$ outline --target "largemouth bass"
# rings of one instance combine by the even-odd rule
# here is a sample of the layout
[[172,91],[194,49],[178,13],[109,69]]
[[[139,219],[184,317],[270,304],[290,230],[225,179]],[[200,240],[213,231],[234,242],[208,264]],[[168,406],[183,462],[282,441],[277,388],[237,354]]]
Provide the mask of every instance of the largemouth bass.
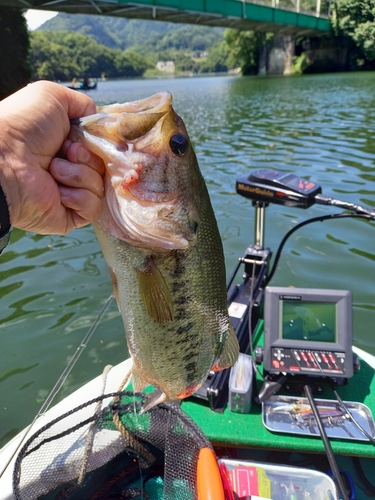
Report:
[[190,396],[203,384],[211,370],[217,371],[232,366],[238,358],[239,346],[228,316],[225,280],[225,268],[222,244],[208,192],[183,122],[172,108],[172,97],[167,91],[143,100],[100,107],[97,114],[73,121],[70,136],[103,159],[106,166],[104,210],[94,226],[112,277],[114,292],[124,323],[129,351],[133,359],[132,378],[135,392],[153,383],[156,389],[144,406],[146,410],[164,401],[180,399]]

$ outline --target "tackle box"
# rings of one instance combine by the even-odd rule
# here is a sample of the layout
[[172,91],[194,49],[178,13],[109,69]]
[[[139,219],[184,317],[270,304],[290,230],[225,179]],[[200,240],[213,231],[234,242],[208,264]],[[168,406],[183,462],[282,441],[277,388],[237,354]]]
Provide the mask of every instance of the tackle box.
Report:
[[227,498],[235,498],[239,500],[266,500],[339,500],[336,487],[332,479],[327,475],[318,471],[302,468],[241,460],[225,459],[219,459],[219,465],[224,487],[227,492]]

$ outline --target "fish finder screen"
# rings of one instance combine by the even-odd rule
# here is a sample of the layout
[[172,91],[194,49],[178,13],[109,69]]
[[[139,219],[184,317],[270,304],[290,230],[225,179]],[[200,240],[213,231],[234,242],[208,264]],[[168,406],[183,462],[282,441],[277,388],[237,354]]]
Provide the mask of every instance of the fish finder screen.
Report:
[[323,302],[283,300],[280,309],[280,335],[282,339],[287,340],[311,341],[333,343],[337,341],[337,337],[336,333],[337,329],[337,307],[335,302]]

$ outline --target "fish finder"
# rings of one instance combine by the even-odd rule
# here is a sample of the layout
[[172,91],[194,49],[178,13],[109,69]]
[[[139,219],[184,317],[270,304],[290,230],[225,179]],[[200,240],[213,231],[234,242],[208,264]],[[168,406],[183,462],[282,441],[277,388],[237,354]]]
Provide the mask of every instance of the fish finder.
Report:
[[352,332],[352,297],[350,291],[276,287],[267,287],[265,293],[264,326],[264,341],[263,364],[264,370],[270,373],[282,373],[298,375],[308,375],[346,379],[353,376]]

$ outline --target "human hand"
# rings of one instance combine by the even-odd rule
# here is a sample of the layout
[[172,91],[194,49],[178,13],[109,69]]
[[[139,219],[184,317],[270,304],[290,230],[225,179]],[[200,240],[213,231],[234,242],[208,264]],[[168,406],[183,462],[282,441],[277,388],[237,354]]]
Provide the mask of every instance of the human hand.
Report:
[[[76,227],[80,227],[94,220],[101,212],[104,193],[103,182],[104,166],[101,160],[78,143],[72,143],[65,140],[70,130],[70,118],[89,115],[96,112],[95,103],[86,95],[51,82],[38,82],[29,85],[0,102],[0,183],[7,198],[12,226],[42,234],[65,234]],[[56,157],[60,152],[66,159]]]

